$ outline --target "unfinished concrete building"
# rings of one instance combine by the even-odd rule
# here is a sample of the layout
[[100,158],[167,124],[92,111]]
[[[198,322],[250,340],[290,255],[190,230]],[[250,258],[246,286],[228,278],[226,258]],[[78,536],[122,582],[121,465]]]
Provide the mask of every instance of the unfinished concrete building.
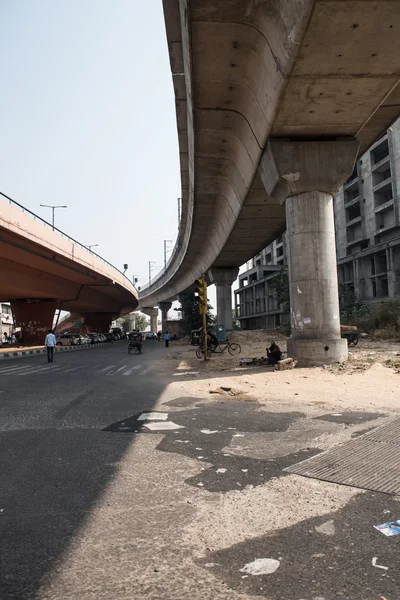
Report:
[[400,292],[400,119],[362,156],[357,163],[351,177],[340,190],[335,199],[336,240],[339,280],[352,287],[360,299],[367,300],[392,297]]

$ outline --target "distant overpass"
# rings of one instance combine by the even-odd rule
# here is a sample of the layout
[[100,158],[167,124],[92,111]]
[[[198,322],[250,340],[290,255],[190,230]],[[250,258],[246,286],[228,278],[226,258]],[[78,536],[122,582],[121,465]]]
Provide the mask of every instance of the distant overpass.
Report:
[[179,142],[182,186],[182,221],[177,243],[166,269],[140,292],[140,306],[151,307],[173,299],[203,273],[217,285],[217,316],[229,329],[231,325],[231,284],[237,276],[238,267],[260,251],[287,227],[293,332],[289,350],[304,364],[322,364],[346,358],[347,350],[340,339],[332,195],[351,174],[357,156],[378,138],[400,114],[400,3],[392,0],[275,0],[259,2],[252,0],[164,0],[164,12],[175,95]]
[[138,305],[137,292],[134,286],[125,275],[99,256],[57,229],[53,230],[50,224],[15,202],[2,195],[4,199],[0,199],[0,302],[11,301],[16,327],[21,327],[24,340],[43,342],[46,331],[52,326],[54,314],[57,309],[79,314],[90,331],[107,331],[113,319],[134,310]]

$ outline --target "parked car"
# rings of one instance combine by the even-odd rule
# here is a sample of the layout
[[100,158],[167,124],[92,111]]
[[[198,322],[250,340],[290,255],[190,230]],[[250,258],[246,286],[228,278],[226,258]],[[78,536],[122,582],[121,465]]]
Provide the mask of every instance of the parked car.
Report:
[[68,333],[64,333],[57,337],[56,345],[59,346],[71,346],[80,344],[79,339],[79,335],[77,334]]
[[157,340],[157,335],[155,333],[151,332],[150,332],[146,334],[146,340]]
[[91,344],[95,344],[100,342],[100,334],[96,333],[91,333],[87,334],[87,336],[90,340],[90,342]]
[[106,340],[106,341],[111,342],[116,341],[116,339],[119,339],[115,336],[117,335],[112,332],[107,333],[103,334],[105,336]]
[[117,340],[126,338],[126,333],[119,327],[113,327],[111,330],[111,332],[115,335],[115,339]]

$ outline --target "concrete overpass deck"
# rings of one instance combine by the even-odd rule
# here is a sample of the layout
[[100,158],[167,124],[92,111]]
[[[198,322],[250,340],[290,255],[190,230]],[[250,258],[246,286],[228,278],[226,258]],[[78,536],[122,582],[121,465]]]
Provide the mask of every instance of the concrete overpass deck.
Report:
[[[336,179],[327,178],[333,188],[318,190],[332,194],[351,173],[355,159],[400,115],[400,40],[397,34],[400,24],[400,3],[392,0],[272,0],[265,2],[250,0],[229,0],[220,3],[213,0],[164,0],[165,20],[175,94],[180,152],[182,187],[182,224],[177,244],[166,269],[146,287],[141,287],[140,300],[141,306],[150,306],[175,297],[203,273],[210,273],[210,279],[217,282],[222,271],[236,269],[273,240],[286,227],[285,199],[291,194],[309,192],[308,174],[318,171],[322,174],[329,164],[338,171]],[[351,152],[345,152],[348,164],[340,166],[318,146],[301,176],[301,184],[293,190],[286,178],[297,175],[297,171],[282,172],[268,153],[268,140],[274,138],[314,144],[355,140]],[[323,154],[328,163],[316,164],[320,160]],[[281,152],[292,154],[291,145]],[[286,186],[286,197],[279,192]]]
[[55,309],[61,309],[82,315],[88,329],[107,331],[112,319],[116,317],[134,310],[138,305],[136,288],[124,274],[97,255],[57,229],[52,230],[52,226],[9,198],[7,202],[0,199],[0,301],[11,301],[16,325],[22,327],[24,339],[32,341],[43,338],[43,334],[52,324]]
[[237,267],[263,248],[285,228],[285,210],[278,200],[267,194],[258,169],[269,137],[304,139],[328,139],[353,136],[360,140],[359,153],[363,152],[400,114],[400,43],[396,32],[400,25],[400,3],[391,1],[276,0],[261,3],[250,0],[232,0],[228,2],[164,0],[165,20],[175,94],[180,151],[182,190],[182,221],[180,235],[167,269],[140,291],[141,303],[149,306],[170,298],[191,285],[194,279],[212,267]]

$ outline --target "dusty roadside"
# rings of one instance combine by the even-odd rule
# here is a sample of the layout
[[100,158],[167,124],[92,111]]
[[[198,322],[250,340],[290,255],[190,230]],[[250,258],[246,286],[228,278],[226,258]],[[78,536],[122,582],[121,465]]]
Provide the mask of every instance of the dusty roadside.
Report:
[[[197,515],[185,530],[184,539],[192,548],[197,559],[219,578],[226,580],[235,590],[276,600],[329,600],[340,597],[355,600],[380,600],[381,596],[393,600],[397,577],[392,568],[386,571],[373,567],[371,561],[374,555],[394,548],[372,531],[374,523],[400,517],[400,507],[385,494],[376,494],[360,489],[287,474],[283,470],[283,459],[298,462],[309,452],[318,452],[332,448],[400,415],[398,399],[400,344],[363,340],[351,352],[346,365],[278,372],[266,367],[247,368],[239,366],[239,358],[226,355],[214,358],[206,364],[195,357],[193,348],[179,344],[173,345],[160,366],[161,370],[168,370],[171,360],[180,362],[174,375],[177,381],[169,385],[159,402],[158,409],[172,411],[173,418],[190,406],[195,420],[205,406],[211,415],[223,406],[239,416],[234,435],[203,466],[203,451],[199,452],[199,475],[186,483],[203,486],[190,501]],[[284,578],[273,574],[256,577],[239,572],[250,557],[280,559],[280,565],[286,564]],[[253,334],[238,332],[233,336],[242,346],[242,356],[262,356],[271,336],[261,332]],[[287,424],[262,432],[245,424],[239,405],[257,418],[280,416]],[[368,541],[357,559],[357,567],[338,556],[336,548],[356,548],[366,529]],[[219,452],[226,458],[220,477],[230,477],[229,485],[211,483],[201,472],[221,469],[222,462],[215,456]],[[262,483],[255,481],[254,473],[247,486],[239,476],[238,459],[242,471],[258,465]],[[313,564],[314,575],[305,576],[305,585],[297,590],[296,580],[308,564]],[[305,528],[314,533],[305,547],[295,537]],[[304,556],[300,560],[285,543],[296,547]],[[193,439],[187,436],[186,456],[195,457],[188,450]],[[278,466],[267,473],[263,470],[266,463]],[[364,524],[357,521],[359,510],[364,511]],[[345,532],[337,531],[343,521],[348,521]],[[369,590],[363,589],[362,576],[368,581]],[[284,351],[286,342],[282,338],[277,340]],[[180,407],[175,398],[187,399]],[[343,574],[336,572],[339,564]],[[328,572],[333,569],[337,579]]]

